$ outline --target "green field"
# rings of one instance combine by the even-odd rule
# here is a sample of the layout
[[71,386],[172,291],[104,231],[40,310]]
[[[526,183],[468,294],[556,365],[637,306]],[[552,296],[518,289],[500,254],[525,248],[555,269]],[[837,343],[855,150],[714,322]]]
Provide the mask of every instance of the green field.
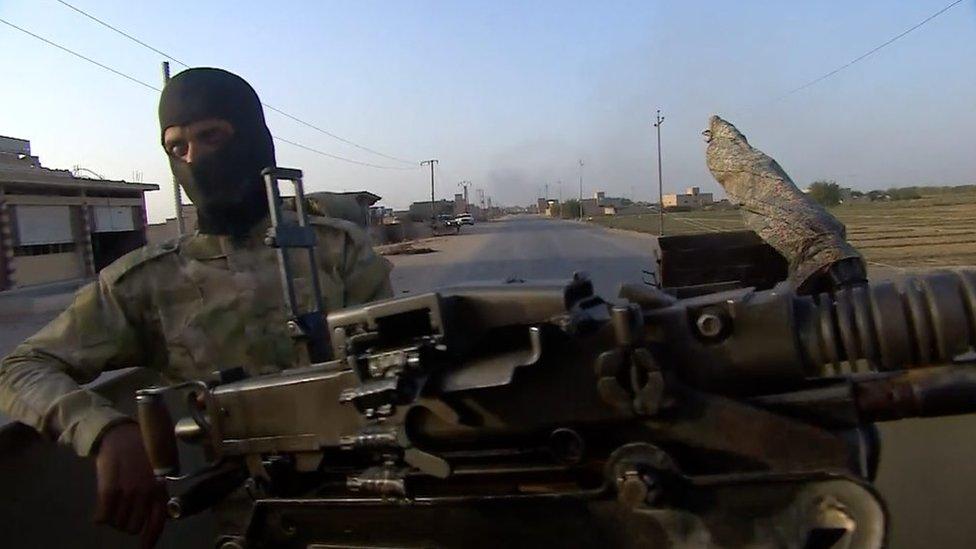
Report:
[[[910,267],[976,265],[976,192],[925,194],[922,188],[923,198],[912,200],[857,203],[834,207],[829,210],[846,225],[848,240],[862,251],[869,263],[884,267]],[[744,229],[740,212],[733,210],[717,210],[674,213],[665,214],[665,233],[669,235],[735,230]],[[594,223],[607,227],[659,234],[659,225],[657,213],[626,216],[610,216],[590,219]]]

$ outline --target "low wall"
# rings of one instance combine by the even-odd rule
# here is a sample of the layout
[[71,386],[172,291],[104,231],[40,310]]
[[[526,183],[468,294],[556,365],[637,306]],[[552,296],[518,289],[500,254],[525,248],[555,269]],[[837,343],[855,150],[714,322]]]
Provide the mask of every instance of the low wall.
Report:
[[380,245],[427,238],[434,235],[428,223],[424,222],[404,221],[399,223],[386,225],[372,226],[369,229],[369,234],[373,245]]
[[81,260],[76,252],[69,252],[31,256],[16,256],[13,260],[14,273],[13,278],[18,287],[75,279],[84,276]]

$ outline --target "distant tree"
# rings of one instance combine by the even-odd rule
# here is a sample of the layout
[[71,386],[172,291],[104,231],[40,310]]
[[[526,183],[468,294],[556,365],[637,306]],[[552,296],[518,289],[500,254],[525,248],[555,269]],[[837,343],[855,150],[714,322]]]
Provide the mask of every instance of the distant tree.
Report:
[[580,204],[578,200],[574,199],[570,199],[563,203],[560,208],[560,217],[564,219],[575,219],[580,217]]
[[840,186],[834,181],[820,180],[812,183],[809,188],[809,194],[815,201],[824,206],[835,206],[841,202]]
[[912,200],[921,198],[921,194],[919,192],[917,187],[905,187],[903,188],[891,188],[887,190],[887,194],[891,197],[892,200]]

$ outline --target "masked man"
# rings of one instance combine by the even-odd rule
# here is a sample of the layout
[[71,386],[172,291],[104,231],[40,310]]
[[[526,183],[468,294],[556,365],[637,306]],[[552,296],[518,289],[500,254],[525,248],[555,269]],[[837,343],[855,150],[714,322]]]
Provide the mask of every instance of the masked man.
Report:
[[[252,374],[276,372],[302,363],[303,352],[286,331],[287,316],[274,251],[262,242],[270,220],[261,169],[276,165],[273,144],[257,94],[244,80],[221,69],[190,69],[175,76],[163,90],[159,106],[162,145],[176,179],[197,208],[199,233],[160,245],[143,247],[126,255],[101,271],[97,280],[79,291],[73,303],[57,318],[0,362],[0,411],[73,448],[80,456],[95,456],[98,486],[96,519],[131,533],[142,533],[144,544],[153,545],[163,527],[165,494],[153,477],[136,423],[98,395],[79,386],[96,378],[103,371],[133,366],[156,368],[167,382],[209,378],[213,371],[240,366]],[[390,296],[389,263],[373,253],[363,232],[349,222],[319,217],[312,220],[318,234],[318,271],[327,310],[333,310]],[[295,278],[300,295],[309,295],[308,268]]]

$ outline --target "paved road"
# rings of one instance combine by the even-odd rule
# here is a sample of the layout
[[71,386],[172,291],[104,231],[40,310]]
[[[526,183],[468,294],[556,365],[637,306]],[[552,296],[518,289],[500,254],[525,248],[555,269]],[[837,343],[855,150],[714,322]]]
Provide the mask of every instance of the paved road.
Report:
[[[434,239],[422,244],[438,251],[429,254],[390,256],[394,263],[393,282],[397,293],[410,293],[479,280],[501,281],[511,276],[523,278],[567,278],[577,269],[591,272],[599,294],[606,296],[616,295],[616,288],[620,281],[641,281],[641,269],[652,268],[656,243],[653,237],[604,230],[593,226],[531,218],[514,218],[510,220],[463,228],[463,235]],[[927,420],[908,420],[881,426],[884,443],[878,485],[887,499],[892,516],[892,548],[938,547],[976,547],[976,522],[970,514],[976,488],[976,417],[959,417]]]
[[597,292],[606,297],[615,297],[620,282],[641,282],[643,269],[654,269],[657,245],[655,237],[635,233],[611,232],[591,225],[521,216],[509,220],[463,227],[461,235],[436,238],[421,244],[437,251],[429,254],[389,256],[394,263],[393,282],[396,293],[416,293],[444,286],[487,281],[500,282],[513,277],[524,279],[570,279],[574,271],[586,271],[594,282]]

